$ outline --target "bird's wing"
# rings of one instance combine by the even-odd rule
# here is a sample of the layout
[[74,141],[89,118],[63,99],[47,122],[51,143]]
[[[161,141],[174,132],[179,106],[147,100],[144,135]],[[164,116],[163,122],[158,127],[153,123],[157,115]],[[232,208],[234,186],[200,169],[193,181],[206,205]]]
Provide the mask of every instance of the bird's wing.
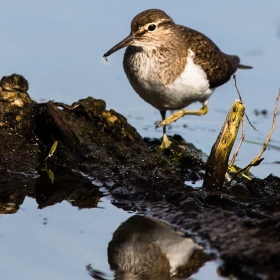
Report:
[[210,84],[210,88],[215,88],[225,83],[230,79],[231,75],[235,73],[238,68],[245,69],[249,69],[249,66],[240,65],[240,60],[238,56],[232,55],[227,55],[222,52],[212,40],[207,37],[203,34],[197,31],[183,26],[179,26],[179,29],[189,49],[191,49],[195,54],[194,63],[201,66],[204,71],[205,71]]

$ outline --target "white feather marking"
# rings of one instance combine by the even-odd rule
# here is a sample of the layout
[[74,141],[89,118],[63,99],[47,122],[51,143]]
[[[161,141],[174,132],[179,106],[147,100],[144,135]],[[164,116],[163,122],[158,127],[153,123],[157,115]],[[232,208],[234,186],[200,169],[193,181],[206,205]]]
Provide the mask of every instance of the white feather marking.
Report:
[[195,102],[205,103],[210,97],[214,90],[209,88],[209,82],[206,74],[202,68],[193,61],[195,55],[193,51],[189,49],[189,54],[187,58],[187,63],[185,68],[181,75],[172,83],[164,86],[157,81],[154,70],[154,63],[156,63],[152,57],[146,61],[146,67],[141,69],[139,74],[139,83],[131,85],[140,96],[142,98],[156,108],[160,110],[170,110],[181,109]]
[[206,74],[200,66],[195,64],[193,60],[195,56],[193,51],[189,50],[189,54],[187,58],[187,64],[183,72],[180,77],[176,79],[173,83],[168,86],[169,94],[167,91],[166,93],[171,95],[172,93],[172,98],[171,102],[175,104],[179,104],[182,105],[176,108],[182,108],[187,106],[194,102],[198,101],[202,103],[208,100],[214,90],[209,89],[209,82]]

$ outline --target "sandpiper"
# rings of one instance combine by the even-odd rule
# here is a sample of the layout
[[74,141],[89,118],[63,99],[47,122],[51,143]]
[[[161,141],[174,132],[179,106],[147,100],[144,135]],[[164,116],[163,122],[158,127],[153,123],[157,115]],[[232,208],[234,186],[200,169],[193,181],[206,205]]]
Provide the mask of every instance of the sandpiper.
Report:
[[[131,31],[128,37],[127,37],[104,54],[105,58],[123,47],[127,47],[124,55],[123,66],[128,79],[132,87],[139,95],[143,99],[159,110],[163,120],[156,127],[163,126],[163,139],[161,147],[166,148],[171,144],[166,134],[166,126],[185,115],[196,115],[200,116],[204,115],[208,112],[207,101],[216,88],[227,82],[234,73],[239,69],[249,69],[253,67],[240,65],[240,60],[238,56],[225,54],[207,37],[198,31],[179,25],[175,24],[171,17],[161,10],[157,9],[150,9],[140,13],[134,17],[131,23]],[[202,102],[202,107],[198,110],[185,110],[183,108],[195,102]],[[179,110],[166,118],[166,110]]]

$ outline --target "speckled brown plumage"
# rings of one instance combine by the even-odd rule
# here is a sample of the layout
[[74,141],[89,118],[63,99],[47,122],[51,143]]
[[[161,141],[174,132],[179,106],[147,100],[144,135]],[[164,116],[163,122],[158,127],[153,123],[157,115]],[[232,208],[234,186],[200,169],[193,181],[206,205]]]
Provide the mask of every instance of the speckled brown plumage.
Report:
[[207,37],[201,33],[195,30],[182,26],[177,26],[181,33],[181,37],[185,42],[186,47],[192,49],[195,53],[194,62],[202,67],[206,73],[210,84],[210,88],[215,88],[225,83],[230,79],[231,75],[235,73],[239,65],[240,60],[237,56],[233,55],[227,55],[220,51],[220,49]]
[[[238,68],[247,69],[252,68],[248,66],[240,65],[240,60],[237,56],[224,54],[208,37],[197,31],[177,24],[163,11],[156,9],[151,9],[140,13],[134,17],[131,23],[131,31],[128,37],[127,37],[104,54],[105,58],[123,47],[127,47],[124,55],[123,64],[125,72],[130,83],[134,90],[138,93],[140,97],[160,111],[163,119],[159,126],[165,126],[187,114],[198,115],[200,116],[208,113],[207,102],[216,87],[220,86],[228,81]],[[182,109],[195,102],[201,102],[203,106],[200,110],[192,111],[183,110],[165,119],[165,114],[166,110],[171,110]],[[165,135],[165,127],[163,130]]]
[[[137,38],[142,37],[147,31],[144,27],[148,24],[157,22],[159,26],[164,26],[165,30],[170,30],[172,34],[166,37],[162,37],[161,46],[158,46],[157,50],[154,50],[152,54],[163,58],[167,55],[171,57],[170,62],[176,61],[177,67],[175,68],[170,67],[167,61],[158,60],[162,69],[168,69],[169,74],[167,76],[164,70],[158,74],[161,81],[164,75],[166,83],[170,83],[183,72],[188,54],[188,49],[192,49],[195,54],[195,63],[201,66],[206,73],[210,84],[210,88],[215,88],[225,83],[230,79],[231,75],[235,73],[238,68],[248,69],[252,67],[240,65],[240,60],[237,56],[224,54],[215,44],[215,43],[203,34],[195,30],[179,25],[175,24],[171,17],[170,17],[163,11],[156,9],[151,9],[140,13],[134,17],[131,23],[131,33]],[[131,60],[135,59],[135,54],[142,50],[134,46],[128,46],[128,47],[125,53],[124,68],[127,69]],[[108,53],[103,56],[107,57],[109,54]],[[134,78],[132,74],[132,79]]]

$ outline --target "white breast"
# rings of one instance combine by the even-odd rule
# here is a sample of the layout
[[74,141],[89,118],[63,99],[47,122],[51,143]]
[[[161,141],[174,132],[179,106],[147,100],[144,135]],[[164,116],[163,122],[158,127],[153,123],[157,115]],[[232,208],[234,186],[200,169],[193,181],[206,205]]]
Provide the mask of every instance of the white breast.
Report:
[[209,99],[214,90],[209,88],[209,84],[206,73],[204,71],[200,66],[195,64],[193,60],[195,56],[193,51],[189,49],[189,54],[187,58],[187,63],[185,68],[181,75],[170,84],[165,86],[156,79],[155,66],[156,61],[155,61],[150,57],[149,61],[139,75],[137,83],[131,83],[134,89],[139,95],[142,98],[156,108],[160,110],[174,110],[183,108],[197,101],[203,103]]

